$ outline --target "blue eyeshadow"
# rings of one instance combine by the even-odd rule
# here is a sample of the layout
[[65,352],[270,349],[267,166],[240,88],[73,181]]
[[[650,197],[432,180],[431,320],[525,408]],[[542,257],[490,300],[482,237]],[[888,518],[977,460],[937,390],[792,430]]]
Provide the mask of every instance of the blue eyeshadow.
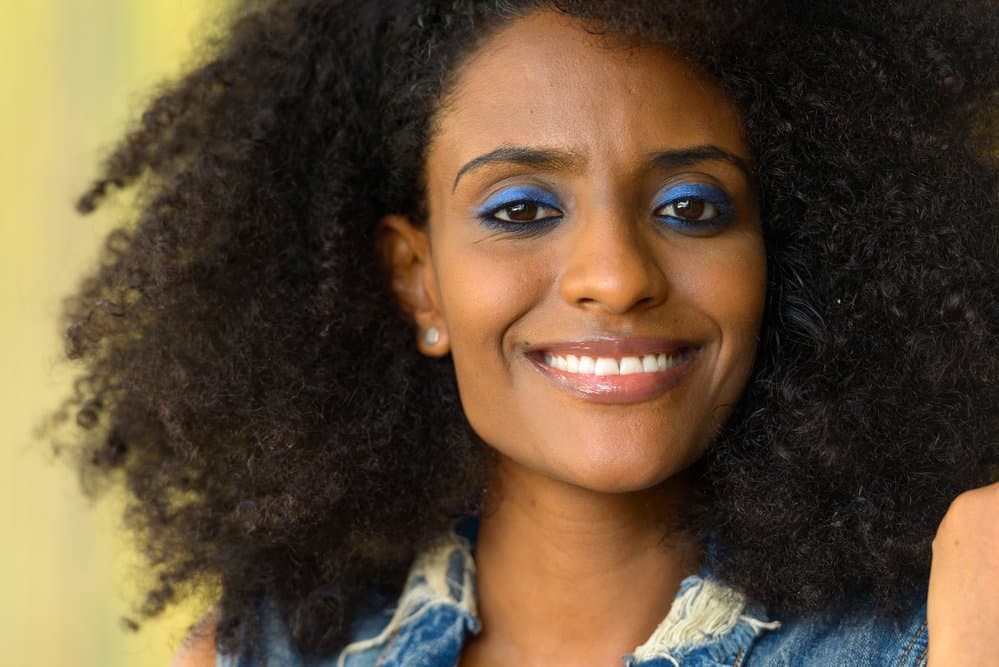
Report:
[[477,209],[476,214],[480,216],[488,215],[504,207],[520,202],[531,202],[554,208],[560,208],[560,204],[556,196],[543,188],[532,186],[515,186],[500,191],[492,195]]

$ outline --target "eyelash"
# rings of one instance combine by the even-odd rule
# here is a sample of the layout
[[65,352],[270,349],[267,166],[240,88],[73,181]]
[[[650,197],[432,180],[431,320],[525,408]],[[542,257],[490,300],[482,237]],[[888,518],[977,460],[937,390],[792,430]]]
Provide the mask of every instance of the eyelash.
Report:
[[[486,226],[499,231],[504,231],[526,236],[535,235],[542,233],[562,220],[563,215],[560,210],[543,203],[530,200],[519,200],[502,206],[480,217]],[[540,209],[547,209],[557,211],[558,215],[550,215],[531,221],[525,221],[521,222],[501,219],[495,216],[499,213],[523,204],[536,206]]]
[[[733,218],[735,211],[728,198],[719,190],[712,186],[692,183],[674,186],[668,189],[653,210],[653,214],[663,225],[686,233],[695,234],[701,233],[709,234],[727,225]],[[673,215],[664,215],[657,212],[670,207],[674,208],[684,202],[694,205],[700,204],[712,208],[715,214],[705,219],[689,219]]]
[[[515,233],[521,235],[533,235],[540,234],[556,224],[563,218],[564,214],[558,207],[553,197],[545,191],[537,188],[514,188],[501,192],[498,196],[491,197],[477,214],[484,225],[494,230]],[[555,211],[557,215],[549,215],[533,221],[521,221],[507,220],[497,217],[498,214],[523,205],[534,206],[540,209]]]
[[[660,198],[653,210],[653,217],[663,225],[688,234],[710,234],[727,225],[734,215],[734,208],[726,196],[719,190],[711,186],[702,184],[682,184],[669,188],[664,194],[670,198]],[[477,214],[484,225],[495,230],[530,236],[541,234],[562,220],[564,213],[551,201],[543,201],[543,197],[529,196],[536,192],[533,188],[522,190],[518,188],[506,194],[524,196],[492,204],[488,202]],[[556,215],[548,215],[535,220],[523,221],[505,220],[496,216],[517,207],[525,205],[555,211]],[[691,205],[703,204],[715,212],[707,219],[686,219],[677,215],[659,214],[661,210],[675,207],[686,202]]]

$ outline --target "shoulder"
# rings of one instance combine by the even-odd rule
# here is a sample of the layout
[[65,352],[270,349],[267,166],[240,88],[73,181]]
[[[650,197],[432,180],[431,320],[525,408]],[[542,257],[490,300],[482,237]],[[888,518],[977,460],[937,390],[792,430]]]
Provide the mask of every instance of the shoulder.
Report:
[[217,658],[215,647],[215,629],[217,625],[217,611],[213,608],[196,624],[182,644],[169,667],[215,667]]
[[781,630],[763,635],[747,655],[745,667],[768,667],[780,665],[831,665],[848,664],[869,666],[926,667],[928,639],[926,620],[925,590],[913,599],[898,616],[876,610],[873,606],[859,606],[840,614],[812,614],[777,616],[781,623]]
[[[368,602],[356,611],[348,633],[346,643],[341,649],[326,657],[314,657],[307,663],[311,667],[365,667],[376,664],[382,649],[380,639],[392,619],[395,606],[394,599],[373,593]],[[240,656],[235,654],[221,653],[216,654],[212,645],[212,660],[208,661],[202,654],[201,661],[180,662],[170,667],[243,667],[248,664],[287,667],[303,667],[306,663],[305,657],[296,648],[286,621],[272,604],[262,603],[258,610],[261,634],[252,656]]]
[[[474,563],[467,538],[450,533],[420,553],[414,561],[402,590],[373,588],[363,603],[354,610],[342,646],[328,657],[309,660],[309,667],[400,667],[404,665],[452,665],[457,663],[462,645],[468,634],[478,632],[480,628],[475,602]],[[303,656],[294,648],[286,622],[272,605],[264,603],[260,607],[261,641],[255,652],[255,664],[301,667],[305,664]],[[232,655],[219,655],[217,667],[240,667],[241,663]]]

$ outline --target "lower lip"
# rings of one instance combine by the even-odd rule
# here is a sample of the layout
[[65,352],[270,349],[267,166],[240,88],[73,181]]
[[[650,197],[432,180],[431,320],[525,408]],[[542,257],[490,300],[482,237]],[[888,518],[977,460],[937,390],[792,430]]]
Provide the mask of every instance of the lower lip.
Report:
[[664,371],[602,376],[566,372],[547,365],[539,358],[529,357],[534,366],[550,381],[564,391],[577,397],[598,403],[611,404],[628,404],[649,401],[667,392],[677,385],[689,371],[697,355],[697,349],[689,349],[684,352],[684,359],[678,364]]

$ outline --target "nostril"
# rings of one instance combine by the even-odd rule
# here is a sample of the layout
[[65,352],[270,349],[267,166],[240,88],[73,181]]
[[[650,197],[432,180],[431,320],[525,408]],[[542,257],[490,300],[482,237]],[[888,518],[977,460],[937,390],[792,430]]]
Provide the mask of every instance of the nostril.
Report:
[[586,309],[593,309],[610,310],[614,312],[625,312],[635,310],[641,310],[653,306],[657,303],[657,299],[652,296],[643,296],[633,300],[617,300],[605,298],[585,297],[580,297],[575,300],[575,304],[579,307]]

